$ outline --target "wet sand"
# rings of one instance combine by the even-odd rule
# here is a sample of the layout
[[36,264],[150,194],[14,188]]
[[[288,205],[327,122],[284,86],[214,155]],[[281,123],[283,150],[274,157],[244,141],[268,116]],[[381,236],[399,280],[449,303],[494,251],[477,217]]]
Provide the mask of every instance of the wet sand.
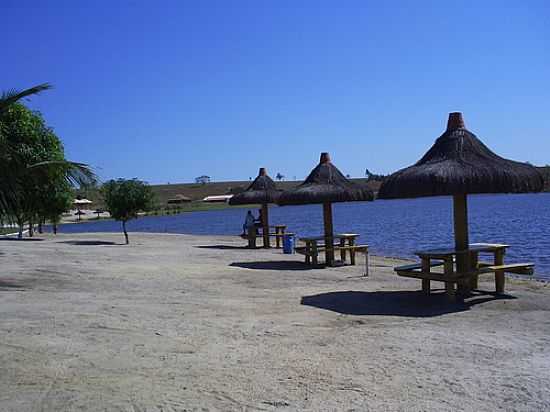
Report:
[[[370,277],[363,277],[364,265],[325,269],[306,268],[300,255],[283,255],[279,250],[245,250],[241,238],[142,234],[130,234],[131,245],[125,246],[120,234],[95,234],[44,236],[42,240],[0,241],[0,411],[184,411],[303,410],[474,411],[511,410],[538,411],[550,409],[550,286],[541,282],[508,280],[506,296],[478,293],[460,304],[448,304],[440,289],[428,298],[419,293],[420,281],[396,277],[391,268],[400,261],[371,257]],[[479,289],[494,290],[494,283],[487,275]]]

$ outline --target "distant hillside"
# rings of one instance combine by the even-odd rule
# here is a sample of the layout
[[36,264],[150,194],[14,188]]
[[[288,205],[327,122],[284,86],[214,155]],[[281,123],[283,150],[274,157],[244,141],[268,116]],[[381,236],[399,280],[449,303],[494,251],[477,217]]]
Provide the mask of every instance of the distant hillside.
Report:
[[[251,181],[228,181],[226,182],[213,182],[205,184],[188,183],[178,184],[154,185],[151,186],[157,197],[159,203],[166,204],[167,200],[178,194],[181,194],[195,200],[201,200],[207,196],[212,195],[219,195],[237,193],[247,188]],[[276,183],[278,188],[282,190],[287,190],[298,185],[302,181],[282,181]],[[381,182],[372,180],[368,182],[364,179],[350,179],[358,183],[366,183],[372,190],[377,191]]]
[[[151,187],[156,196],[157,203],[161,206],[165,206],[168,200],[179,194],[190,198],[194,201],[200,201],[208,196],[215,195],[233,194],[238,193],[246,189],[251,181],[226,181],[224,182],[214,182],[203,184],[191,183],[151,185]],[[93,201],[91,208],[94,209],[104,207],[99,190],[95,188],[76,192],[81,196]],[[377,191],[381,182],[376,180],[367,181],[367,179],[363,178],[361,179],[351,179],[351,180],[362,184],[366,183],[373,191]],[[302,181],[283,181],[275,183],[280,190],[287,190],[298,185]]]
[[[195,201],[200,201],[207,196],[214,195],[221,195],[225,194],[238,193],[247,188],[251,181],[226,181],[224,182],[214,182],[203,184],[191,183],[151,185],[153,192],[156,194],[159,205],[166,205],[168,200],[179,194],[186,196]],[[80,194],[94,201],[92,208],[99,208],[103,207],[100,195],[97,190],[89,190]],[[360,179],[351,179],[352,181],[363,184],[367,184],[373,191],[377,192],[381,184],[381,180],[358,178]],[[550,191],[550,166],[538,167],[545,179],[545,191]],[[302,181],[284,181],[276,183],[279,188],[283,190],[287,190],[298,185]]]

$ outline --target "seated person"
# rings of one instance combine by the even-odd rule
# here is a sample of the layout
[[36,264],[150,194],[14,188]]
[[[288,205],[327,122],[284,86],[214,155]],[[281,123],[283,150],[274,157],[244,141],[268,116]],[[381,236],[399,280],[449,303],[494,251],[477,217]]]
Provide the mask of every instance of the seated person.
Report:
[[251,210],[250,209],[247,213],[244,224],[243,225],[243,236],[246,236],[248,233],[250,228],[255,226],[255,221],[256,221],[253,215]]

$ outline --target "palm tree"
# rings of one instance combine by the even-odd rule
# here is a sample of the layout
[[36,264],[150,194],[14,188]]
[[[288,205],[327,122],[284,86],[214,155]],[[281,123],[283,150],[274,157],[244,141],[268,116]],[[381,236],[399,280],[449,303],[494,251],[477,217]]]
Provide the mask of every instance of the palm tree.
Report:
[[[13,176],[8,169],[11,160],[14,156],[14,151],[0,132],[0,216],[10,216],[11,205],[16,201],[19,182],[17,176]],[[45,161],[30,165],[26,165],[26,168],[37,174],[55,171],[62,173],[66,180],[73,186],[95,183],[97,179],[95,174],[91,168],[86,164],[62,160],[57,160],[53,161]],[[22,91],[12,90],[3,93],[0,97],[0,123],[2,120],[2,115],[14,104],[23,98],[38,94],[53,87],[48,83],[44,83]]]
[[49,83],[45,83],[23,90],[24,91],[11,90],[3,92],[0,98],[0,114],[9,108],[9,106],[28,96],[39,94],[40,92],[53,88]]

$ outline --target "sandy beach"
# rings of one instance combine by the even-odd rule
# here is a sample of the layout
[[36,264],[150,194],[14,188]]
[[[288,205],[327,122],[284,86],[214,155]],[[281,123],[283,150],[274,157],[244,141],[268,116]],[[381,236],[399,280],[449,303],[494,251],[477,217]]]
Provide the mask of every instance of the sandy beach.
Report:
[[[427,298],[419,294],[420,282],[395,276],[391,268],[399,261],[372,257],[369,278],[363,277],[364,265],[312,270],[302,264],[301,255],[284,255],[278,250],[245,250],[241,238],[176,235],[130,234],[131,245],[124,247],[122,234],[53,235],[26,241],[0,240],[0,411],[286,411],[297,410],[320,411],[448,411],[455,410],[478,411],[507,410],[533,411],[550,410],[550,286],[541,282],[508,280],[507,295],[497,298],[490,294],[475,295],[462,304],[449,304],[440,291]],[[487,276],[479,288],[491,291],[495,285]]]

